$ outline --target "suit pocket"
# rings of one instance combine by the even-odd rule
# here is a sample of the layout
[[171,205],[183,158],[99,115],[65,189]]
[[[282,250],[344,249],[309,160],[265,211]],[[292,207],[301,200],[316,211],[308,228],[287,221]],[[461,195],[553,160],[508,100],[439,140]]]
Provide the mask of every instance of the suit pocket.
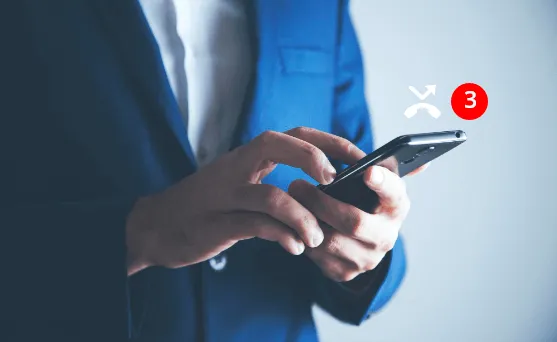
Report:
[[302,74],[326,76],[331,76],[334,71],[334,57],[332,53],[324,50],[308,48],[282,47],[280,51],[280,58],[282,71],[287,74]]

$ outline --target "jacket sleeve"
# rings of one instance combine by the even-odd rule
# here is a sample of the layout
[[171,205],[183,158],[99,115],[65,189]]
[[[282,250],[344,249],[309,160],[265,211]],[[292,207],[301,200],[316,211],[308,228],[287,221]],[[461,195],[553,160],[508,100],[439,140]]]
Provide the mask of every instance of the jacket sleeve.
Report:
[[[338,30],[335,110],[333,126],[333,133],[346,138],[353,142],[369,154],[373,149],[372,134],[368,108],[366,103],[364,89],[364,74],[361,54],[356,34],[350,17],[348,0],[341,0]],[[376,269],[360,276],[351,282],[340,284],[327,279],[322,274],[317,275],[317,303],[331,314],[340,320],[352,324],[359,325],[382,307],[393,295],[401,283],[405,273],[405,255],[402,241],[400,237],[393,249],[385,257]],[[354,283],[358,284],[357,288],[365,290],[353,291]],[[336,167],[340,168],[343,166],[336,163]]]
[[2,260],[0,294],[0,340],[21,341],[49,340],[62,341],[127,341],[129,337],[129,321],[125,237],[125,220],[134,200],[117,202],[83,203],[48,203],[28,205],[2,204],[0,208],[0,224]]

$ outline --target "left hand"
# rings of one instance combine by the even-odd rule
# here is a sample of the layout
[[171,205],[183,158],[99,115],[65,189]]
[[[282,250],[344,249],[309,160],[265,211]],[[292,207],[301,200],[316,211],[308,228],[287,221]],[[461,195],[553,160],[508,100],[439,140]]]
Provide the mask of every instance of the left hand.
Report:
[[[364,180],[367,186],[379,195],[379,205],[373,213],[367,213],[353,206],[337,200],[326,194],[311,184],[303,180],[296,180],[290,185],[289,193],[298,201],[312,212],[319,220],[323,222],[324,242],[316,248],[306,248],[306,253],[321,269],[325,275],[335,281],[342,282],[350,281],[362,273],[373,270],[393,247],[398,237],[399,231],[410,209],[410,202],[406,189],[405,182],[396,174],[383,167],[374,166],[367,169],[364,175]],[[351,151],[349,160],[356,161],[366,155],[355,147]],[[418,173],[426,168],[427,164],[412,173]]]

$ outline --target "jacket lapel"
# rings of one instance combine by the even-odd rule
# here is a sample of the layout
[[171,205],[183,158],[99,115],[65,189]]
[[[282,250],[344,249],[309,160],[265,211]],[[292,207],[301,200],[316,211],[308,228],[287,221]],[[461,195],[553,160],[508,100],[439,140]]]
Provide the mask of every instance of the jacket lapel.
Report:
[[[306,0],[302,2],[295,0],[251,0],[248,7],[253,55],[256,62],[254,75],[244,103],[244,109],[236,128],[233,147],[246,143],[265,130],[270,129],[281,129],[288,126],[279,113],[272,112],[275,93],[289,76],[289,70],[309,67],[315,68],[320,55],[314,52],[329,49],[333,46],[319,46],[323,35],[334,35],[336,21],[334,16],[338,6],[323,6],[323,1],[339,3],[339,0]],[[137,0],[99,0],[94,2],[99,7],[102,18],[113,38],[113,45],[122,61],[122,67],[127,69],[127,73],[142,96],[149,98],[155,115],[164,116],[165,125],[159,129],[167,130],[181,149],[191,165],[195,168],[195,160],[180,113],[165,72],[158,46]],[[300,27],[312,28],[326,32],[298,32]],[[317,21],[315,25],[303,25],[299,22],[308,20]]]
[[276,22],[274,9],[282,0],[271,1],[263,0],[252,0],[248,2],[247,8],[249,24],[250,44],[252,51],[252,60],[255,61],[253,75],[244,101],[243,110],[235,129],[235,133],[231,149],[248,142],[254,137],[259,134],[259,127],[264,114],[263,109],[266,103],[265,98],[270,95],[272,80],[274,76],[274,69],[277,64],[276,43]]
[[[127,69],[127,74],[130,79],[142,101],[146,101],[152,110],[154,115],[162,116],[166,124],[155,128],[166,131],[179,146],[183,156],[187,158],[192,167],[196,167],[195,159],[187,135],[187,131],[181,118],[178,105],[175,99],[168,81],[157,43],[152,33],[138,1],[132,0],[101,0],[93,2],[98,6],[100,15],[111,37],[114,48],[121,60],[122,68]],[[154,117],[153,122],[158,121]]]

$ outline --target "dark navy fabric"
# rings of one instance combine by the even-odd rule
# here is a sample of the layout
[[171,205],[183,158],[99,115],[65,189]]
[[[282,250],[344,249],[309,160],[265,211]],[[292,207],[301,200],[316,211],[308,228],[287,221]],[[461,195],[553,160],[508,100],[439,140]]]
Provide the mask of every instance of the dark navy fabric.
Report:
[[[0,225],[1,232],[0,341],[143,341],[178,342],[202,340],[210,342],[290,341],[309,342],[318,340],[310,308],[315,302],[343,321],[358,325],[383,306],[398,288],[406,269],[401,240],[375,271],[365,275],[369,280],[369,288],[361,293],[351,292],[348,286],[327,280],[307,258],[288,255],[275,244],[255,240],[243,241],[226,252],[227,264],[224,270],[216,273],[207,262],[177,270],[153,267],[127,278],[125,262],[125,220],[138,196],[160,191],[197,170],[188,139],[162,65],[158,47],[136,0],[16,0],[3,2],[0,11]],[[361,55],[348,11],[348,0],[252,0],[249,9],[256,69],[236,132],[235,145],[246,143],[265,130],[283,131],[298,126],[306,126],[348,137],[366,151],[372,151],[372,133],[365,101]],[[293,179],[310,179],[298,169],[280,166],[264,180],[285,189]]]

